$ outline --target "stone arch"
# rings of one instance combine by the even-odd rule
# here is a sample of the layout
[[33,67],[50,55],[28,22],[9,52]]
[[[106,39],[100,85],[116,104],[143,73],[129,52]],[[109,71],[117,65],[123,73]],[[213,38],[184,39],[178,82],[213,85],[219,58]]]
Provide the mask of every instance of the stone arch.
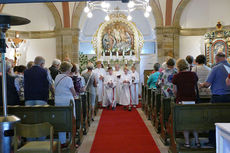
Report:
[[[52,2],[50,3],[44,3],[49,9],[51,12],[54,18],[55,22],[55,29],[53,30],[60,29],[62,28],[62,21],[59,13],[57,9],[53,3]],[[2,4],[1,6],[0,4],[0,11],[1,13],[3,9],[6,4]]]
[[180,27],[180,19],[183,12],[183,11],[187,5],[191,0],[181,0],[181,1],[177,7],[174,15],[173,22],[173,26],[178,27]]

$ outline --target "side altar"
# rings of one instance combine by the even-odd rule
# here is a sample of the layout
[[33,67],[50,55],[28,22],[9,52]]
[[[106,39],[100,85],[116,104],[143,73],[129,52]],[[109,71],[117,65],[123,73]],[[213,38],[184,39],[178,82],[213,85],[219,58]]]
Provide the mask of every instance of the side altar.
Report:
[[144,41],[143,37],[141,33],[133,22],[127,20],[127,18],[124,14],[118,13],[114,13],[116,14],[110,14],[110,20],[106,21],[101,24],[96,32],[93,37],[92,44],[97,56],[97,60],[98,60],[102,61],[104,65],[113,65],[116,63],[118,63],[122,65],[131,65],[137,63],[139,63],[140,59],[140,55],[143,45]]
[[207,58],[207,63],[210,67],[211,66],[215,64],[215,55],[219,52],[224,52],[227,58],[228,57],[230,56],[230,31],[228,30],[224,30],[222,29],[223,27],[221,23],[219,21],[216,26],[216,30],[214,31],[209,32],[204,35],[205,39],[205,54]]

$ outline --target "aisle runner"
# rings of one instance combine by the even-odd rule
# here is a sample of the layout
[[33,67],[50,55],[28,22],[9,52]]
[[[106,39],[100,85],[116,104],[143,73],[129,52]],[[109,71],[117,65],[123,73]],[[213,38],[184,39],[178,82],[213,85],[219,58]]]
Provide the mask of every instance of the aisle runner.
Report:
[[102,113],[102,114],[96,134],[91,151],[91,153],[160,153],[160,152],[148,130],[140,116],[136,110],[132,110],[131,112],[127,111],[124,111],[122,107],[118,107],[116,111],[108,110],[104,109]]

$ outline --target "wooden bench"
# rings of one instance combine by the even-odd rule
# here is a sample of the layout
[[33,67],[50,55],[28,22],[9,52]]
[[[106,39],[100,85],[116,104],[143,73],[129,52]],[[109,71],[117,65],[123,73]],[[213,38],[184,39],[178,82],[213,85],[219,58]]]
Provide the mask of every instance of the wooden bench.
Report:
[[154,114],[155,100],[155,94],[156,90],[154,89],[152,89],[151,92],[151,110],[150,114],[151,112],[150,116],[151,114],[150,118],[152,125],[154,125],[153,122],[154,118]]
[[[71,102],[70,106],[52,106],[48,105],[40,106],[18,106],[20,105],[14,106],[8,106],[8,114],[11,114],[16,116],[20,118],[21,119],[21,123],[26,124],[34,124],[39,123],[48,122],[54,127],[54,131],[57,132],[70,132],[71,134],[71,140],[69,144],[69,146],[70,150],[74,152],[76,150],[75,147],[76,124],[76,120],[73,113],[74,109],[73,108],[73,103]],[[0,109],[2,115],[2,106]]]
[[142,84],[142,99],[141,101],[142,111],[146,110],[145,109],[145,86],[146,85]]
[[151,118],[151,93],[152,89],[151,88],[147,88],[147,93],[146,104],[146,108],[145,106],[146,110],[145,108],[147,119],[150,120]]
[[155,128],[158,134],[160,131],[160,116],[161,100],[161,92],[160,90],[156,90],[155,93],[154,107],[153,112],[153,121],[152,121]]
[[89,128],[88,123],[88,108],[87,95],[81,95],[82,106],[83,118],[83,134],[86,135],[87,133]]
[[82,142],[83,138],[83,114],[82,103],[81,99],[76,99],[75,102],[76,118],[76,129],[77,139],[78,137],[77,142],[77,143],[79,146]]
[[211,130],[215,130],[215,123],[217,123],[230,122],[230,104],[223,103],[221,104],[204,104],[184,105],[172,103],[171,104],[171,112],[168,123],[168,128],[170,139],[170,143],[169,152],[174,153],[178,153],[178,152],[182,153],[193,152],[206,153],[215,152],[215,149],[209,148],[189,148],[189,149],[182,147],[184,142],[180,143],[178,138],[177,135],[178,132],[182,132],[185,130],[192,131],[194,130],[200,133],[205,132]]
[[161,100],[160,115],[160,126],[161,130],[160,137],[161,140],[165,145],[169,143],[167,143],[167,138],[169,138],[167,130],[168,120],[169,116],[171,112],[171,102],[174,102],[174,98],[167,98],[163,96],[161,96]]

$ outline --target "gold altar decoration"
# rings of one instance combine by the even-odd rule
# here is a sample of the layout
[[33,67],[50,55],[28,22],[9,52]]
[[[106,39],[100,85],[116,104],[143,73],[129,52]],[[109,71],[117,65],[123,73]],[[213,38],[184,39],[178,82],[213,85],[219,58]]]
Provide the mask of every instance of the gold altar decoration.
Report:
[[143,37],[141,33],[133,22],[127,20],[127,18],[124,14],[118,13],[114,13],[116,14],[110,14],[110,20],[106,21],[101,24],[96,32],[93,37],[92,44],[97,56],[97,60],[99,60],[105,62],[106,60],[107,64],[110,64],[123,61],[125,65],[131,62],[129,61],[138,62],[140,61],[140,56],[141,50],[143,46],[144,41]]
[[223,27],[221,23],[222,22],[218,22],[216,26],[216,30],[214,31],[209,32],[204,35],[205,39],[205,54],[207,58],[207,63],[209,66],[213,66],[211,65],[215,64],[215,55],[219,52],[224,52],[227,58],[230,54],[230,31],[224,30],[223,31]]

